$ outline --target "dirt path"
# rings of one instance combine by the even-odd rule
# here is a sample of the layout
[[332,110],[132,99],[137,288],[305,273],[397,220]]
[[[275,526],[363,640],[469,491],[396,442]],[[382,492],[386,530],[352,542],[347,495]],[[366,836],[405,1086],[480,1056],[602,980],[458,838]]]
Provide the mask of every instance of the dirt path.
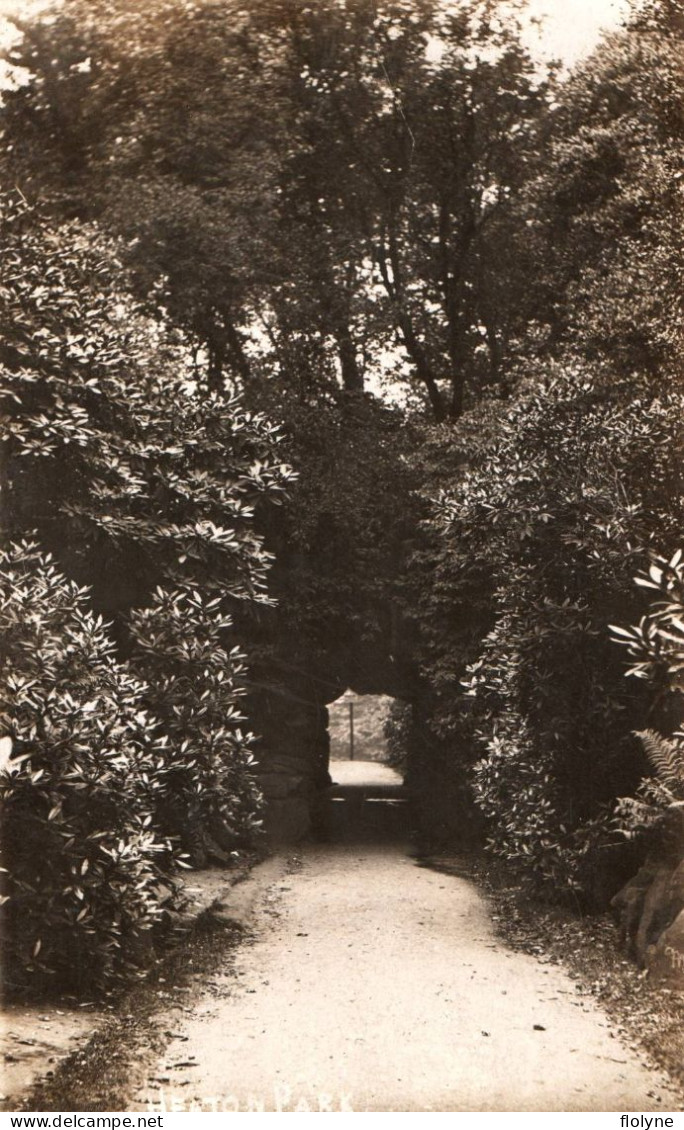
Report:
[[556,967],[508,950],[496,937],[485,901],[469,881],[421,869],[400,844],[344,843],[313,847],[303,852],[301,866],[274,885],[263,901],[254,943],[239,950],[235,969],[218,973],[212,983],[201,988],[192,1013],[167,1018],[175,1036],[133,1101],[130,1109],[430,1111],[621,1111],[680,1110],[681,1100],[661,1075],[650,1069],[612,1033],[605,1015]]

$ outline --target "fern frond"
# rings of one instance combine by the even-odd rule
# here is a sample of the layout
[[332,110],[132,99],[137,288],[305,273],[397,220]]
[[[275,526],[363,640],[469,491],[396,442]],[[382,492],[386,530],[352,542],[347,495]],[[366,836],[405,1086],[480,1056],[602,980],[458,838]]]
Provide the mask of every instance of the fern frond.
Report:
[[645,730],[635,733],[642,743],[647,756],[659,779],[670,789],[678,793],[684,789],[684,747],[680,741],[668,739],[652,730]]

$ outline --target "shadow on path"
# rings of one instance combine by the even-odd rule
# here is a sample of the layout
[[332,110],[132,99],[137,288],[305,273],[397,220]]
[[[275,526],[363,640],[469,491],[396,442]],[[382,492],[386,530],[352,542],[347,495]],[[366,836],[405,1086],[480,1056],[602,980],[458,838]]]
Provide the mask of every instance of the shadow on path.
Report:
[[333,761],[329,768],[334,783],[321,799],[315,837],[318,842],[334,844],[370,844],[389,843],[407,845],[411,837],[411,810],[408,793],[399,774],[388,766],[380,763],[357,761]]

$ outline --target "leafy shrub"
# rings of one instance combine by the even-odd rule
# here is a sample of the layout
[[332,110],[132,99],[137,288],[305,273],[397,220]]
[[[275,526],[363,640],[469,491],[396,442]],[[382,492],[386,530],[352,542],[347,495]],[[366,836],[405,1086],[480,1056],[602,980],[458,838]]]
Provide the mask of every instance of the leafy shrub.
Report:
[[0,625],[5,643],[0,684],[0,726],[13,745],[0,777],[5,874],[3,886],[5,971],[8,984],[42,985],[55,977],[61,986],[83,991],[106,988],[136,969],[152,929],[159,924],[174,884],[168,877],[175,858],[170,843],[159,834],[154,817],[168,778],[166,743],[156,722],[140,705],[145,688],[114,658],[114,648],[101,619],[89,612],[86,592],[64,578],[49,555],[41,554],[35,544],[23,543],[0,555]]
[[244,693],[245,657],[237,645],[227,651],[224,640],[233,623],[230,617],[220,612],[221,598],[202,596],[200,592],[186,588],[182,590],[157,589],[151,604],[130,614],[131,632],[135,645],[131,666],[146,678],[145,703],[163,725],[166,785],[160,817],[166,832],[178,836],[196,864],[205,864],[207,854],[224,861],[228,850],[253,844],[262,824],[259,819],[261,797],[252,773],[251,736],[243,733],[244,717],[238,706]]
[[389,712],[384,724],[383,731],[386,740],[387,758],[387,763],[402,774],[406,772],[410,752],[411,734],[413,722],[413,709],[410,703],[395,699],[391,704]]
[[415,606],[422,630],[421,666],[432,689],[432,725],[452,747],[453,774],[470,773],[473,801],[486,816],[491,831],[490,846],[539,891],[556,896],[571,891],[591,891],[597,858],[610,835],[607,815],[616,796],[635,787],[643,764],[630,736],[643,705],[626,685],[608,636],[608,622],[633,608],[629,578],[637,553],[657,536],[674,536],[683,516],[677,499],[679,422],[684,404],[678,390],[658,394],[644,378],[619,379],[602,371],[548,365],[547,375],[528,380],[511,403],[483,405],[456,432],[456,445],[468,446],[467,459],[452,455],[453,485],[437,502],[427,536],[443,538],[436,566]]
[[[639,574],[636,579],[638,585],[659,595],[638,624],[630,628],[611,627],[616,642],[626,646],[633,661],[628,674],[648,681],[657,691],[656,710],[660,723],[680,726],[684,712],[681,677],[684,669],[684,555],[678,550],[669,560],[656,556],[647,571]],[[617,825],[628,838],[645,835],[652,846],[659,850],[671,850],[680,857],[684,846],[684,734],[679,729],[667,736],[652,729],[635,732],[642,744],[653,772],[639,784],[634,796],[620,797],[616,809]]]

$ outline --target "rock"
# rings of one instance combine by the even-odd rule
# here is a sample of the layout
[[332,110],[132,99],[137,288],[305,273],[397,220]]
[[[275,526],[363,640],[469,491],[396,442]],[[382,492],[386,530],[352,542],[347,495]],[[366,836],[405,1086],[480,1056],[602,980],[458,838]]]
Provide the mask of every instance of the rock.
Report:
[[241,890],[237,888],[232,894],[231,898],[223,902],[218,902],[210,908],[207,913],[213,923],[226,927],[236,926],[243,930],[249,930],[253,924],[254,908],[254,898],[250,889]]
[[684,859],[673,872],[671,881],[670,896],[673,903],[678,903],[678,912],[684,909]]
[[643,867],[618,893],[610,903],[618,916],[622,938],[642,966],[647,963],[647,957],[662,935],[669,928],[684,909],[684,862],[674,865],[653,862]]
[[257,904],[265,892],[270,889],[275,880],[282,878],[285,866],[285,856],[275,856],[256,866],[244,881],[235,884],[227,890],[208,907],[206,912],[208,917],[214,924],[226,927],[238,927],[244,931],[249,931],[254,924],[254,917]]
[[646,893],[639,923],[634,940],[634,948],[636,957],[640,964],[644,965],[648,947],[656,942],[665,927],[670,924],[674,915],[670,911],[670,902],[669,893],[673,872],[671,868],[662,868],[655,875]]
[[633,947],[647,891],[646,887],[631,887],[621,893],[619,913],[620,938],[630,951]]
[[621,939],[628,948],[632,948],[639,924],[647,892],[654,879],[657,872],[651,867],[642,867],[633,878],[628,881],[613,898],[610,903],[618,918]]
[[662,933],[655,944],[649,948],[646,958],[646,963],[650,977],[673,988],[684,991],[684,910],[682,910],[671,924]]
[[684,861],[675,868],[665,869],[655,877],[647,893],[636,938],[637,955],[641,961],[645,961],[649,947],[657,943],[662,934],[669,928],[684,909]]

